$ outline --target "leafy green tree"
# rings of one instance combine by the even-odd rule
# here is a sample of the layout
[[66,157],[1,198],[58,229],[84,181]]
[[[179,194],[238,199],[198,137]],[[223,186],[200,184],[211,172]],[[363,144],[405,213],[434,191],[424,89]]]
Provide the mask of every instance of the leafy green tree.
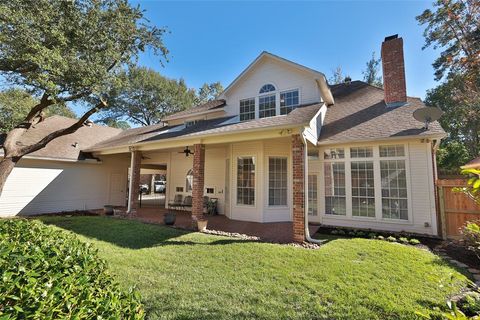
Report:
[[196,99],[196,104],[202,104],[207,102],[213,100],[217,99],[223,91],[224,89],[221,83],[219,82],[213,82],[215,83],[207,84],[209,83],[204,83],[202,87],[198,90],[198,95]]
[[[433,5],[433,9],[428,9],[416,18],[419,23],[425,26],[424,36],[426,41],[424,48],[431,47],[442,50],[439,57],[434,61],[435,77],[437,81],[444,80],[439,86],[427,92],[426,105],[437,106],[445,112],[440,121],[450,136],[441,144],[446,154],[458,149],[458,144],[448,145],[455,142],[463,144],[468,153],[469,160],[479,155],[480,149],[480,31],[479,23],[480,19],[480,2],[464,0],[436,0]],[[463,165],[464,158],[452,156],[444,159],[452,159],[448,163],[444,162],[447,167]]]
[[154,70],[143,67],[132,67],[128,71],[122,73],[119,77],[123,79],[118,86],[113,86],[111,93],[110,107],[103,112],[105,119],[127,120],[135,124],[144,126],[159,123],[164,116],[192,107],[195,100],[195,91],[187,87],[183,79],[178,80],[170,79],[164,77]]
[[105,118],[101,120],[101,122],[110,127],[117,128],[124,130],[130,129],[131,128],[130,124],[126,121],[122,120],[118,120],[110,118]]
[[[0,93],[0,133],[6,133],[11,130],[23,120],[34,106],[40,102],[30,95],[27,91],[16,88],[11,88]],[[76,118],[74,111],[64,104],[56,104],[50,106],[44,110],[44,117],[48,117],[54,115],[60,115],[72,118]]]
[[[38,103],[32,107],[25,118],[8,133],[2,146],[4,155],[0,163],[0,194],[8,176],[18,161],[24,156],[45,147],[49,142],[61,136],[75,132],[91,115],[108,106],[109,101],[107,84],[119,82],[118,74],[125,66],[135,64],[139,53],[149,48],[155,53],[165,58],[168,52],[161,40],[165,30],[152,26],[144,19],[142,10],[138,7],[133,7],[125,0],[78,0],[74,1],[54,0],[10,0],[0,2],[0,73],[10,84],[29,89],[38,99]],[[42,120],[42,112],[51,105],[69,102],[87,103],[92,106],[72,125],[55,131],[46,135],[37,142],[29,145],[22,145],[18,143],[21,138],[36,123]]]
[[381,60],[380,58],[376,59],[375,56],[375,52],[373,52],[372,55],[371,59],[366,63],[366,69],[362,72],[364,81],[371,85],[373,85],[379,87],[383,87],[382,77],[380,74],[380,66]]

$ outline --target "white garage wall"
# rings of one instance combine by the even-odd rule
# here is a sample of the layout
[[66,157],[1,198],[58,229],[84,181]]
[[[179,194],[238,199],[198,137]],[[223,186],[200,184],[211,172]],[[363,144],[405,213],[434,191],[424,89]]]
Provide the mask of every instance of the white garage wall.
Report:
[[[80,163],[26,159],[21,160],[8,178],[0,199],[0,216],[31,215],[67,211],[97,209],[102,208],[105,204],[124,205],[124,203],[110,203],[111,196],[110,191],[110,180],[112,172],[122,174],[122,184],[126,186],[128,159],[121,155],[115,156],[104,157],[102,164]],[[126,192],[126,188],[117,188],[119,192]],[[123,199],[126,197],[116,195],[115,199]]]

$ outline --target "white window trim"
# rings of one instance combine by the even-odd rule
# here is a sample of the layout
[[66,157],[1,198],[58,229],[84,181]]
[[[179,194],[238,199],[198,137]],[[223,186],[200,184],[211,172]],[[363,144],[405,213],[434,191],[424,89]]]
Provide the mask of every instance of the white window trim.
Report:
[[[289,209],[290,207],[290,201],[291,195],[290,190],[291,186],[290,179],[290,170],[289,170],[291,165],[289,156],[285,154],[280,154],[276,155],[272,154],[270,154],[265,157],[266,171],[266,184],[265,182],[266,188],[265,199],[267,208],[276,209]],[[270,185],[269,180],[270,168],[269,159],[271,158],[286,158],[287,162],[287,204],[285,205],[270,205],[269,202],[269,195]]]
[[[234,178],[234,184],[235,196],[234,207],[243,208],[256,208],[257,206],[259,193],[258,195],[258,157],[254,155],[243,154],[241,155],[235,155],[234,170],[235,175]],[[238,158],[249,158],[249,157],[253,159],[254,160],[255,168],[255,173],[254,196],[254,203],[253,205],[241,204],[238,203]]]
[[[383,142],[385,143],[366,143],[360,144],[327,146],[320,149],[319,153],[320,159],[320,181],[319,196],[320,200],[318,206],[321,219],[335,220],[368,221],[382,223],[386,223],[402,225],[411,225],[414,223],[413,214],[412,193],[411,195],[412,186],[411,185],[409,148],[407,143]],[[381,178],[380,165],[381,160],[405,160],[407,190],[408,220],[383,218],[382,213]],[[352,215],[352,201],[351,178],[351,161],[373,161],[374,167],[375,199],[375,217],[361,217]],[[346,216],[327,214],[325,212],[325,199],[324,162],[345,162],[346,188]],[[405,156],[399,157],[379,157],[379,145],[404,145]],[[350,158],[350,147],[362,147],[373,147],[373,157],[367,158]],[[323,150],[331,148],[345,148],[345,159],[323,159]]]

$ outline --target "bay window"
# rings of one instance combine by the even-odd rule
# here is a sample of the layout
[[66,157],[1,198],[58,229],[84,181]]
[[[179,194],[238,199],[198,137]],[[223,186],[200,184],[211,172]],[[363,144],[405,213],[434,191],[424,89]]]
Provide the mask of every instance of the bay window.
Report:
[[409,219],[409,208],[406,154],[405,145],[396,145],[366,146],[358,146],[347,148],[329,148],[323,150],[324,205],[324,212],[326,216],[342,216],[363,219],[390,220],[405,221]]

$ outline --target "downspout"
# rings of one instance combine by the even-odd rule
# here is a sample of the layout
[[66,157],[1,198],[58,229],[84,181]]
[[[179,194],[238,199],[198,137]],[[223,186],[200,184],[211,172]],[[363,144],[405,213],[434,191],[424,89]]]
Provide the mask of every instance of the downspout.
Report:
[[133,187],[133,182],[132,175],[133,177],[134,158],[134,147],[129,147],[131,153],[130,170],[129,188],[128,197],[127,210],[127,214],[130,214],[131,212],[131,199]]
[[308,208],[309,210],[308,203],[308,146],[305,134],[305,129],[303,129],[301,134],[302,138],[302,141],[304,145],[304,211],[305,237],[306,241],[317,244],[321,244],[327,240],[320,240],[311,238],[308,225]]

